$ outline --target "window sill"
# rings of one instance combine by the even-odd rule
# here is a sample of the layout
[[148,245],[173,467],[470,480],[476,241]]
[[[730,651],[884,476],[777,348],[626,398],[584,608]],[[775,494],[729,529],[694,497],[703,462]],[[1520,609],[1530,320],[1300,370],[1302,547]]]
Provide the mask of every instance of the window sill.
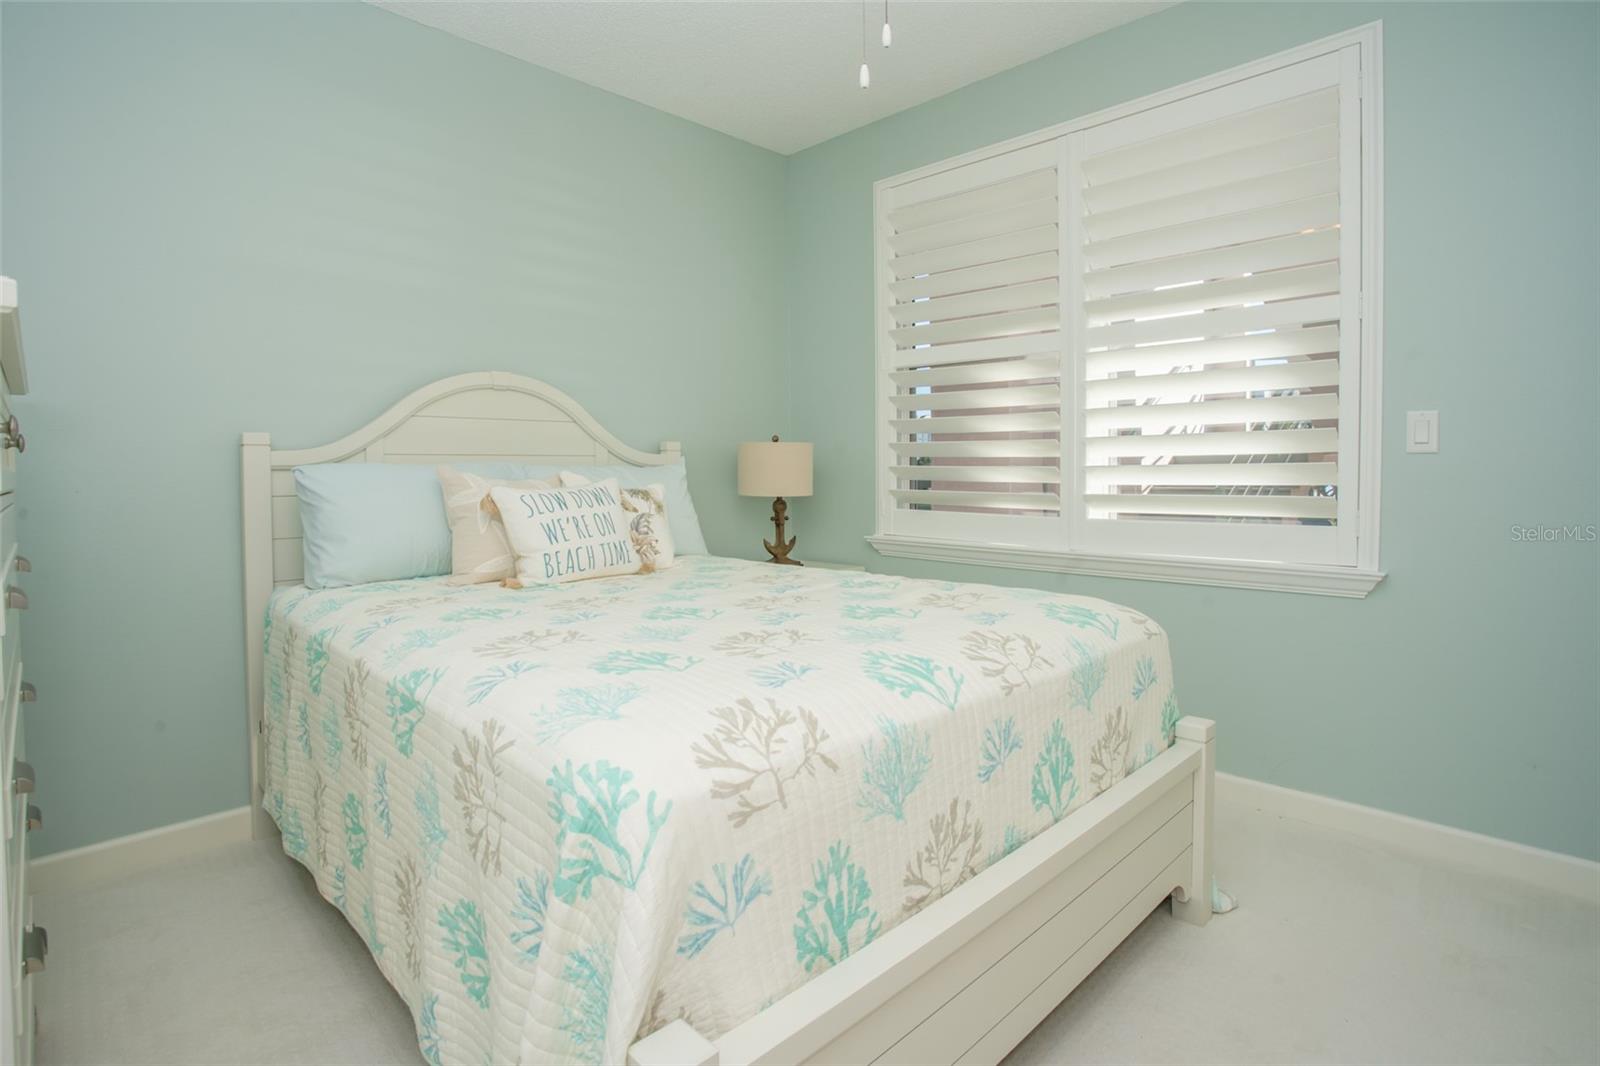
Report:
[[879,533],[865,538],[881,554],[887,556],[1074,574],[1358,598],[1365,598],[1386,575],[1380,571],[1341,567],[1152,556],[1117,556],[1056,551],[999,544],[981,544]]

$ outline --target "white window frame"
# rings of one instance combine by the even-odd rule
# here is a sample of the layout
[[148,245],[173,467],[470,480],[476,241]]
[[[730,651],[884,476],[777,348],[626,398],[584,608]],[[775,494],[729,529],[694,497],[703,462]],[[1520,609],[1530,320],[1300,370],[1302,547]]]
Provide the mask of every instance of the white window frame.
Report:
[[[1381,22],[1374,22],[1215,75],[876,182],[874,186],[876,344],[874,426],[877,490],[876,532],[867,539],[878,552],[888,556],[1070,573],[1364,598],[1385,576],[1379,567],[1382,327],[1382,193]],[[1361,67],[1360,90],[1361,141],[1360,332],[1356,409],[1358,458],[1350,477],[1354,482],[1356,548],[1354,565],[1301,564],[1264,560],[1088,552],[1008,535],[991,516],[950,514],[951,537],[893,532],[892,433],[887,426],[894,410],[887,384],[893,345],[889,338],[888,269],[885,194],[896,186],[1007,153],[1065,139],[1068,135],[1341,50],[1356,46]],[[1063,393],[1069,376],[1077,377],[1074,368],[1063,367]],[[971,531],[962,531],[962,519],[989,519],[970,523]]]

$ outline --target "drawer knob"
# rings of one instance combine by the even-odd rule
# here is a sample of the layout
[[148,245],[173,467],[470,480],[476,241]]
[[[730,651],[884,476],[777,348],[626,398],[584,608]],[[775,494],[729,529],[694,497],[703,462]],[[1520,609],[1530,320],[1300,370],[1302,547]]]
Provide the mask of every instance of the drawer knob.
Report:
[[17,572],[31,572],[32,568],[31,561],[26,557],[19,554],[15,558],[15,568]]
[[25,438],[20,430],[20,424],[15,415],[11,415],[7,420],[3,428],[3,443],[5,448],[15,448],[20,452],[24,452],[26,448]]
[[36,830],[42,828],[42,810],[37,804],[28,804],[26,810],[26,828],[30,831]]
[[36,686],[32,683],[24,681],[19,686],[21,702],[29,703],[37,701],[37,693]]
[[26,609],[29,604],[28,597],[23,590],[15,586],[7,586],[5,596],[7,609]]
[[48,951],[48,937],[45,928],[40,926],[30,926],[24,931],[22,940],[23,956],[23,974],[33,974],[45,968],[45,961]]
[[32,794],[35,789],[35,773],[30,763],[17,759],[14,763],[13,776],[13,794]]

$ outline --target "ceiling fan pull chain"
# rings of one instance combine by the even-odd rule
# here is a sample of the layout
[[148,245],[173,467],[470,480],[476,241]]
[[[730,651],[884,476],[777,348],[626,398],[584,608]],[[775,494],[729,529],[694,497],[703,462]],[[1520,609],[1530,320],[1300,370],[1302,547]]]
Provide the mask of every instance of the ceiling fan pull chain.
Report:
[[867,13],[869,0],[862,0],[862,60],[859,72],[859,87],[864,90],[870,88],[870,72],[866,58],[867,44]]

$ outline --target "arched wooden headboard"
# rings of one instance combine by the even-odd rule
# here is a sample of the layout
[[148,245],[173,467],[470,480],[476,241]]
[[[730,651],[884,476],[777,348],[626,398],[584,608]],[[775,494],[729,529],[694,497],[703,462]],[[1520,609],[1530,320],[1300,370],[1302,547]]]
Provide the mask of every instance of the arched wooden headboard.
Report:
[[268,433],[243,433],[241,471],[248,725],[251,755],[251,804],[255,837],[274,831],[261,806],[260,733],[263,702],[263,632],[265,612],[274,585],[299,582],[303,574],[301,525],[292,472],[295,466],[336,462],[441,463],[495,461],[564,465],[621,463],[640,466],[663,465],[682,458],[678,442],[663,442],[656,454],[639,450],[622,442],[568,395],[537,379],[505,372],[478,372],[445,378],[412,392],[366,425],[331,443],[307,449],[273,450]]

